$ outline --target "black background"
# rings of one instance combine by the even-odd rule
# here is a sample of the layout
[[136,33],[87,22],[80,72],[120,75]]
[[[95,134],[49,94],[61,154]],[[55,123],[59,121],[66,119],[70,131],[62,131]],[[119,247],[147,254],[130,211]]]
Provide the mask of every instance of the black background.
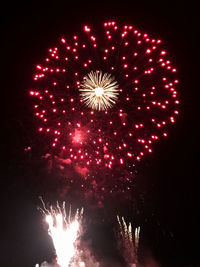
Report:
[[[199,188],[198,184],[199,174],[198,168],[199,120],[198,114],[199,88],[198,78],[199,58],[199,45],[197,41],[199,33],[198,9],[196,2],[156,1],[141,2],[135,1],[106,2],[100,1],[81,1],[63,1],[41,2],[31,1],[24,3],[18,1],[14,3],[8,2],[1,9],[1,48],[0,52],[1,66],[1,113],[2,117],[1,160],[1,212],[0,227],[1,231],[0,240],[0,266],[7,267],[17,266],[22,267],[34,266],[35,263],[52,258],[52,248],[42,222],[41,216],[36,209],[38,202],[38,196],[52,186],[43,183],[39,164],[33,161],[33,166],[26,164],[27,160],[24,148],[33,142],[35,123],[32,116],[28,93],[34,65],[39,62],[47,48],[53,44],[63,33],[67,35],[79,30],[79,27],[85,24],[100,24],[106,20],[114,19],[122,23],[129,23],[134,25],[144,32],[148,32],[164,41],[168,48],[169,53],[174,60],[179,71],[181,108],[179,120],[171,130],[168,139],[157,146],[151,158],[146,162],[143,182],[149,186],[149,201],[144,210],[148,219],[150,214],[154,213],[161,226],[154,224],[154,220],[148,220],[144,233],[146,242],[152,253],[153,257],[159,260],[162,266],[199,266],[200,262],[199,242],[200,236],[198,214],[199,216]],[[173,233],[172,238],[162,233],[162,228]],[[141,253],[141,257],[145,257],[145,253]],[[98,239],[104,239],[103,235]],[[55,194],[53,201],[57,198]]]

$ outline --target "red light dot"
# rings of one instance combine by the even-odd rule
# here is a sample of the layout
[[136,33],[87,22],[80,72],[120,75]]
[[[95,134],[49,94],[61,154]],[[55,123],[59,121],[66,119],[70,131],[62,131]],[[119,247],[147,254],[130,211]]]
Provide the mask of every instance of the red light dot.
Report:
[[36,68],[41,70],[43,68],[39,65],[37,65]]
[[90,32],[91,31],[90,27],[86,26],[84,26],[84,30],[87,32]]

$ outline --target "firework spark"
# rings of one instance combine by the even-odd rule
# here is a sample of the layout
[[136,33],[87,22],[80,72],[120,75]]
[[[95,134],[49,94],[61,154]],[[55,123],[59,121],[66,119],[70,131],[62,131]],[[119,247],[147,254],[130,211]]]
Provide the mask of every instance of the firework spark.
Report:
[[80,221],[82,217],[83,211],[77,210],[72,220],[71,215],[71,208],[70,208],[68,217],[66,214],[65,203],[64,201],[61,208],[58,203],[55,209],[51,205],[50,210],[46,209],[45,205],[42,199],[41,200],[43,204],[43,208],[39,208],[45,215],[48,226],[48,232],[52,239],[54,247],[56,252],[57,258],[57,262],[60,267],[69,267],[75,259],[76,253],[76,248],[75,243],[80,233]]
[[95,110],[107,110],[107,109],[112,107],[116,102],[119,91],[117,82],[114,77],[107,73],[104,73],[103,75],[102,71],[97,71],[95,72],[91,71],[85,78],[81,84],[81,88],[79,89],[82,99],[88,107],[89,107]]
[[122,249],[123,250],[125,259],[127,260],[129,264],[132,263],[133,263],[137,264],[138,260],[137,256],[138,252],[139,239],[140,231],[140,227],[136,227],[134,232],[130,222],[129,222],[128,226],[123,216],[120,220],[119,216],[117,216],[117,219],[120,231],[120,242]]

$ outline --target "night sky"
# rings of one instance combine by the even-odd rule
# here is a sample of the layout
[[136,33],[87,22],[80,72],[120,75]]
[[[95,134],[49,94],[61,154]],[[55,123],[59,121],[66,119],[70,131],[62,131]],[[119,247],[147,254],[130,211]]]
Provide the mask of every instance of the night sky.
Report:
[[[199,170],[198,159],[199,129],[198,106],[199,96],[198,70],[199,44],[197,40],[199,33],[198,9],[196,4],[190,0],[186,5],[183,1],[151,1],[138,3],[137,1],[122,1],[118,3],[97,1],[90,2],[82,1],[82,3],[65,1],[43,2],[31,1],[24,4],[18,2],[14,4],[8,2],[1,10],[1,100],[2,130],[3,136],[0,143],[1,147],[1,182],[0,259],[0,267],[30,267],[39,262],[53,258],[53,248],[42,221],[42,217],[36,208],[40,203],[38,198],[41,194],[49,202],[55,202],[57,198],[56,185],[53,178],[44,171],[39,160],[37,148],[32,154],[25,153],[24,148],[37,142],[37,123],[32,114],[32,103],[29,96],[29,92],[34,65],[40,61],[49,46],[53,45],[62,34],[70,35],[84,24],[101,24],[103,21],[113,19],[122,23],[129,23],[134,25],[142,31],[162,39],[168,48],[168,52],[177,66],[180,83],[179,88],[181,104],[180,116],[176,124],[170,129],[169,137],[158,144],[154,149],[154,153],[141,165],[134,197],[145,191],[145,200],[140,209],[140,215],[135,219],[143,228],[141,239],[143,246],[140,252],[141,262],[150,257],[159,262],[161,267],[170,266],[200,266],[200,256],[199,245],[200,237],[199,224]],[[105,254],[114,256],[112,240],[110,233],[112,225],[105,210],[102,221],[95,225],[89,234],[93,239],[96,234],[95,246]],[[131,220],[132,213],[127,212]],[[107,223],[102,223],[105,216]]]

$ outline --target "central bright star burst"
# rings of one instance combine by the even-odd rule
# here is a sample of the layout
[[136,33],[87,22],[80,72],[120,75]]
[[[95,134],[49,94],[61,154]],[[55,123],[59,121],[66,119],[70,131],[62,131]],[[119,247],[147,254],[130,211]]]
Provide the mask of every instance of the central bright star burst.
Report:
[[118,95],[119,91],[118,88],[118,84],[114,77],[107,73],[104,73],[103,75],[102,71],[91,71],[84,79],[82,83],[81,84],[81,88],[79,89],[82,100],[84,101],[87,106],[93,109],[98,110],[107,110],[107,109],[112,107],[116,102]]

